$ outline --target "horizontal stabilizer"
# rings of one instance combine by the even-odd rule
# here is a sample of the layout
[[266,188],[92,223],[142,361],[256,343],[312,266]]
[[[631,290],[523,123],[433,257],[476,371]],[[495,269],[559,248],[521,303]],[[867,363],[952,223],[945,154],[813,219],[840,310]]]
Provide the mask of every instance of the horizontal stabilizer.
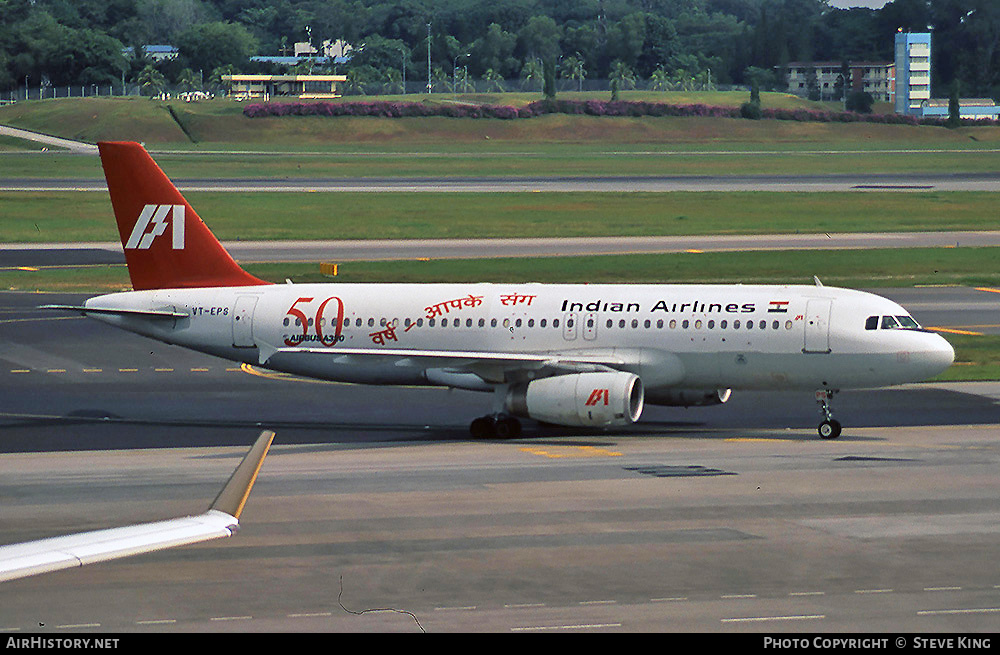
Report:
[[121,308],[95,308],[83,306],[61,305],[44,305],[37,308],[41,309],[52,310],[77,311],[84,313],[89,313],[113,315],[133,315],[160,318],[188,318],[189,314],[172,310],[152,310]]

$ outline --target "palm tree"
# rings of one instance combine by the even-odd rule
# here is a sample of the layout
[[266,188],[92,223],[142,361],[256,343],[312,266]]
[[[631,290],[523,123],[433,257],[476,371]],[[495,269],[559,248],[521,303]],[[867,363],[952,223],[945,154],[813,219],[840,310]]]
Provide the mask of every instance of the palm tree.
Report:
[[184,91],[189,91],[197,89],[200,90],[199,76],[196,76],[191,68],[184,68],[178,75],[177,80],[177,84],[180,89]]
[[502,76],[492,68],[490,68],[485,73],[483,78],[487,83],[487,92],[497,92],[501,93],[505,91],[504,80]]
[[152,64],[148,64],[136,75],[135,82],[139,84],[142,89],[148,89],[150,97],[158,95],[162,92],[166,85],[166,79],[162,73],[154,68]]
[[531,59],[526,62],[521,72],[521,76],[527,86],[537,82],[539,84],[539,91],[543,90],[544,80],[544,69],[539,59]]
[[582,84],[586,76],[586,72],[583,60],[577,56],[570,56],[564,61],[562,72],[563,77],[578,81],[578,90],[582,92]]
[[610,80],[614,88],[621,89],[634,89],[636,85],[636,80],[634,72],[621,60],[617,60],[613,63],[610,75]]
[[663,68],[661,64],[652,72],[650,79],[650,88],[654,91],[668,91],[671,87],[670,76]]

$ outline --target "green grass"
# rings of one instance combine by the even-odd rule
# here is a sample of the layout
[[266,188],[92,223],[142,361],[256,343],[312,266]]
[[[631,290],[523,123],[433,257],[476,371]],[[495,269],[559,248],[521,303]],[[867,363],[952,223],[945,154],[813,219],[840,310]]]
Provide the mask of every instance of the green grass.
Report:
[[[699,118],[641,118],[552,115],[516,120],[452,119],[440,117],[407,119],[299,117],[248,119],[242,115],[243,104],[221,99],[196,103],[154,101],[143,98],[67,98],[19,103],[0,108],[0,123],[90,142],[101,140],[139,140],[152,148],[173,147],[188,149],[218,148],[320,151],[357,148],[386,147],[409,150],[448,144],[491,149],[502,145],[579,144],[600,145],[656,144],[670,148],[712,148],[724,143],[726,148],[765,149],[830,145],[843,149],[903,149],[937,147],[975,148],[1000,142],[1000,127],[967,127],[951,131],[940,127],[866,124],[812,123],[790,121]],[[737,105],[747,99],[741,93],[663,94],[639,92],[622,96],[626,99],[649,99],[681,104],[695,103]],[[764,94],[764,106],[827,109],[832,108],[783,94]],[[463,98],[475,101],[523,104],[539,97],[532,94],[496,94]],[[188,138],[167,109],[168,104],[195,141]],[[432,102],[450,101],[454,98],[435,95]],[[381,99],[353,96],[342,101]],[[420,101],[420,96],[405,96],[405,100]],[[380,98],[403,100],[400,96]]]
[[[620,236],[970,230],[998,229],[996,194],[982,192],[878,193],[771,193],[767,192],[581,193],[252,193],[192,192],[185,195],[219,239],[320,239]],[[0,192],[3,218],[0,222],[0,242],[113,241],[118,237],[109,200],[104,192]]]
[[[941,284],[980,286],[1000,284],[1000,248],[927,248],[830,251],[772,251],[620,255],[540,258],[495,258],[476,260],[444,260],[341,263],[337,282],[516,282],[577,283],[733,283],[812,284],[814,274],[828,285],[860,288]],[[0,269],[0,288],[27,290],[69,290],[92,291],[129,286],[125,267],[89,266],[32,271]],[[246,263],[245,268],[253,274],[276,283],[288,278],[300,283],[331,280],[320,274],[318,263]]]
[[[862,140],[856,149],[846,144],[803,144],[809,148],[797,151],[786,144],[769,145],[766,151],[743,144],[710,144],[720,150],[695,150],[683,142],[616,145],[533,143],[441,144],[451,137],[443,130],[433,144],[355,144],[349,151],[297,153],[261,152],[260,143],[243,144],[235,150],[257,150],[243,153],[216,152],[214,148],[230,149],[230,144],[207,144],[198,152],[152,152],[154,158],[171,178],[250,178],[467,177],[595,176],[740,175],[869,174],[886,173],[993,172],[1000,168],[1000,153],[963,145],[953,152],[917,148],[903,153],[874,149],[872,142]],[[42,155],[0,149],[0,178],[40,177],[102,179],[103,173],[97,156],[52,152]],[[278,144],[268,144],[263,150],[278,148]]]
[[979,336],[946,334],[942,334],[951,344],[955,350],[955,364],[946,371],[933,379],[941,381],[1000,380],[1000,335],[985,335]]

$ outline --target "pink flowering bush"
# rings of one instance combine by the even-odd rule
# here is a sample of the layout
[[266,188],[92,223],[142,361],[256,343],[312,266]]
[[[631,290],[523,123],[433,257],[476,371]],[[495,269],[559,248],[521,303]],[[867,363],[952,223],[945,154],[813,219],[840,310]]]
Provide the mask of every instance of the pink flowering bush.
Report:
[[[456,118],[493,119],[508,120],[533,117],[549,114],[566,114],[600,116],[659,117],[665,116],[741,118],[740,107],[713,106],[700,104],[673,105],[664,103],[637,101],[570,100],[546,99],[533,102],[520,108],[503,105],[488,105],[374,101],[344,102],[280,102],[252,103],[245,106],[243,113],[250,118],[274,116],[324,116],[387,117],[391,118],[437,116]],[[922,118],[897,114],[864,114],[852,112],[830,112],[808,109],[785,109],[767,108],[761,110],[761,118],[766,119],[805,122],[860,122],[911,125],[944,125],[944,118]],[[977,121],[976,124],[998,124],[998,121]]]

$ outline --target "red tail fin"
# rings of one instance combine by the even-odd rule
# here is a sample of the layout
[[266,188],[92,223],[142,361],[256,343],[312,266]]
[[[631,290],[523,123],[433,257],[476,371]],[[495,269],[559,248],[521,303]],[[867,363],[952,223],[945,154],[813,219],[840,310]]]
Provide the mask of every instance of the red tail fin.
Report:
[[269,284],[245,272],[232,258],[179,192],[140,144],[129,142],[101,142],[98,146],[133,288],[137,290],[168,288],[243,286]]

